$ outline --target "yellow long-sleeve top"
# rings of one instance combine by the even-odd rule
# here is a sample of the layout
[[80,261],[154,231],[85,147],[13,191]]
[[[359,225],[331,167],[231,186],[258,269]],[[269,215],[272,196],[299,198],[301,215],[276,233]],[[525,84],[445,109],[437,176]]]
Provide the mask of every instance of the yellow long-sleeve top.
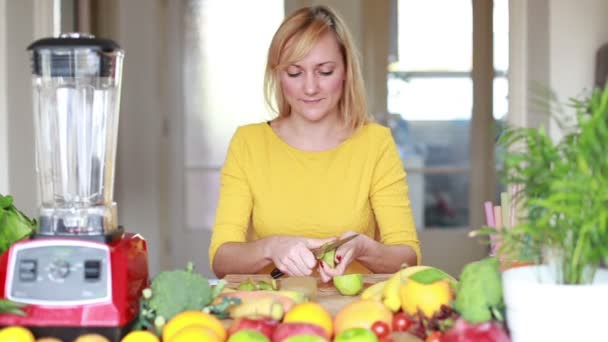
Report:
[[[329,150],[318,152],[304,151],[291,146],[281,139],[266,122],[239,127],[233,136],[221,174],[221,185],[219,201],[209,251],[211,265],[218,248],[226,242],[244,242],[248,240],[248,231],[251,227],[249,239],[256,239],[276,235],[302,236],[312,238],[336,237],[349,230],[367,235],[387,245],[405,244],[413,248],[417,255],[419,264],[421,259],[419,243],[410,206],[404,168],[389,129],[375,123],[366,124],[338,146]],[[346,273],[370,273],[367,269],[354,261]],[[268,267],[261,272],[268,272],[274,267]]]

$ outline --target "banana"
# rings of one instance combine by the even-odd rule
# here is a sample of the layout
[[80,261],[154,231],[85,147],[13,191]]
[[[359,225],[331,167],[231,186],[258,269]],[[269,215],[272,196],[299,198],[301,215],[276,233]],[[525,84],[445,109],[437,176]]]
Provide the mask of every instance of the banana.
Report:
[[402,269],[394,274],[387,280],[382,293],[382,300],[386,307],[387,307],[394,312],[398,311],[401,307],[401,302],[400,298],[399,291],[402,281],[402,279],[406,279],[410,276],[418,272],[432,267],[429,266],[417,265],[418,266],[413,266]]
[[387,280],[380,282],[374,284],[363,291],[361,295],[361,299],[369,299],[378,301],[382,301],[382,295],[385,287],[387,283]]

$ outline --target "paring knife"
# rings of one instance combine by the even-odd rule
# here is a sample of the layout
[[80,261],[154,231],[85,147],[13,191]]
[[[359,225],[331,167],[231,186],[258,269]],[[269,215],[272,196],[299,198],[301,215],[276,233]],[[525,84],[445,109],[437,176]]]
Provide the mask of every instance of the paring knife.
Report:
[[[321,259],[325,253],[336,249],[358,236],[358,233],[350,236],[343,239],[340,239],[336,241],[327,243],[317,248],[309,249],[313,254],[317,260],[322,260]],[[271,272],[271,276],[273,279],[277,279],[283,276],[285,274],[277,268],[276,268]]]

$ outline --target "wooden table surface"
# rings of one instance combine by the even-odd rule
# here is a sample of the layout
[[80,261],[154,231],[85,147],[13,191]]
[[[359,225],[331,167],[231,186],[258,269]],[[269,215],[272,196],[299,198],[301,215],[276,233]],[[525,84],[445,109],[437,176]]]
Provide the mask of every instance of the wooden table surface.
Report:
[[[322,283],[319,277],[317,280],[317,297],[315,301],[319,303],[329,311],[333,316],[345,305],[359,298],[359,296],[344,296],[340,294],[331,282],[327,283]],[[224,278],[227,282],[227,287],[235,288],[239,284],[246,281],[251,278],[254,281],[258,281],[262,280],[271,281],[270,275],[259,274],[254,275],[228,275]],[[393,274],[368,274],[364,276],[364,287],[366,288],[377,282],[385,280]],[[279,289],[280,287],[280,278],[279,280]]]

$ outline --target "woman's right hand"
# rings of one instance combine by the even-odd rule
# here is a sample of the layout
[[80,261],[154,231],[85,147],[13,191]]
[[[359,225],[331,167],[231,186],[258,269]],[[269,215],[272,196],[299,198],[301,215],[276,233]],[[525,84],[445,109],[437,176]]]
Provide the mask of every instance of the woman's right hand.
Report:
[[267,247],[270,253],[270,257],[276,267],[285,274],[291,276],[310,276],[318,263],[310,249],[320,247],[326,243],[335,241],[335,238],[321,239],[316,239],[300,237],[286,236],[275,236],[269,240]]

